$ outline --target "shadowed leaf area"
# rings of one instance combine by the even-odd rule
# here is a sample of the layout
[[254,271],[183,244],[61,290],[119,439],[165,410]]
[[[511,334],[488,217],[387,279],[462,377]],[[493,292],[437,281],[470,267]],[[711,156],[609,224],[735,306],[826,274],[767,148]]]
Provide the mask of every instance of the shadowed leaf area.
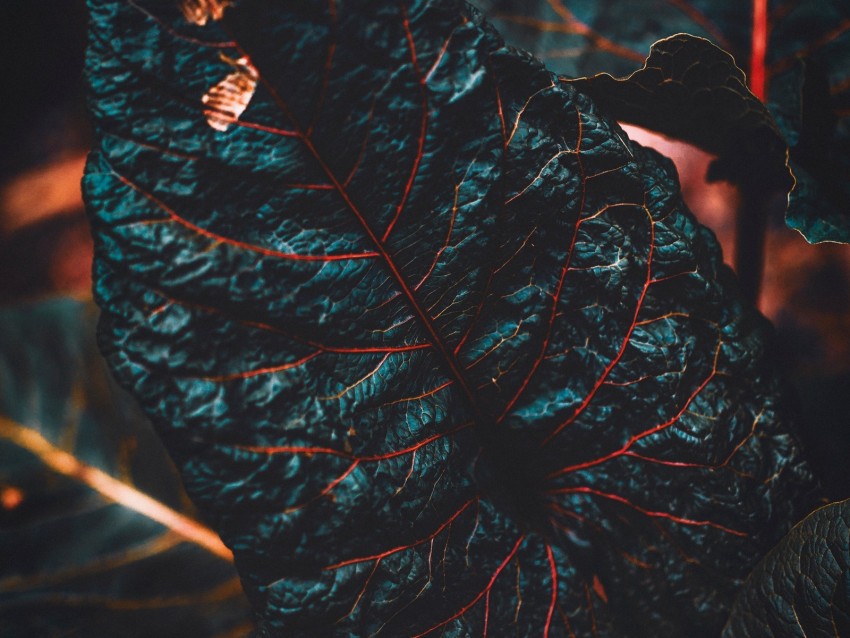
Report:
[[[94,326],[97,313],[93,305],[64,299],[0,310],[0,530],[3,558],[0,570],[0,636],[187,636],[200,638],[246,635],[251,629],[250,612],[225,549],[210,531],[180,512],[187,508],[181,484],[153,431],[126,394],[114,385],[94,344]],[[145,494],[153,496],[168,519],[157,521]]]
[[723,635],[728,637],[745,636],[756,638],[797,638],[805,636],[843,636],[850,632],[850,551],[848,547],[848,522],[850,518],[850,502],[845,500],[816,510],[795,527],[759,564],[748,579],[737,600]]
[[[682,32],[708,39],[733,56],[738,66],[747,72],[749,88],[764,102],[790,150],[790,164],[796,179],[785,220],[812,242],[828,241],[850,242],[850,71],[850,5],[844,0],[768,0],[763,18],[753,7],[761,3],[742,0],[652,0],[597,2],[562,0],[481,0],[475,3],[488,13],[511,44],[530,50],[567,79],[606,73],[622,78],[641,66],[654,41]],[[670,134],[685,132],[684,138],[721,155],[721,168],[715,176],[739,182],[752,178],[745,166],[761,154],[766,161],[784,162],[785,149],[777,148],[772,134],[760,135],[734,129],[742,116],[750,118],[757,114],[738,107],[730,110],[729,76],[717,78],[717,64],[710,58],[701,57],[696,65],[682,57],[673,65],[672,80],[657,97],[666,101],[673,96],[691,105],[665,121],[652,113],[618,112],[616,116]],[[728,113],[727,123],[719,126],[708,118],[700,131],[689,124],[690,117],[710,106]],[[623,90],[605,82],[593,92],[607,106],[610,99],[618,110]],[[701,142],[710,139],[713,130],[715,141],[735,149],[727,156]],[[760,55],[757,43],[762,29],[765,50]],[[694,81],[706,83],[695,95]]]
[[461,2],[240,2],[217,20],[221,2],[186,3],[181,10],[155,2],[93,1],[88,69],[98,143],[88,162],[84,190],[95,233],[95,294],[102,309],[99,341],[119,381],[137,396],[178,463],[190,495],[233,552],[246,590],[268,636],[598,636],[718,635],[739,585],[755,563],[811,505],[812,481],[800,459],[766,348],[767,323],[742,303],[711,233],[698,225],[682,202],[671,163],[630,141],[617,124],[531,57],[508,48],[476,12]]

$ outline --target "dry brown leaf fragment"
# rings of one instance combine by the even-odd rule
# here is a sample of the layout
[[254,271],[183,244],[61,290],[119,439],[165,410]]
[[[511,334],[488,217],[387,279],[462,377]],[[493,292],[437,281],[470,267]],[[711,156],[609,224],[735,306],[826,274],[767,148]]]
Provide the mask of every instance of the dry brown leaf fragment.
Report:
[[247,107],[256,89],[258,77],[257,71],[248,58],[244,56],[234,60],[223,55],[221,59],[234,68],[233,72],[229,74],[221,81],[209,89],[201,99],[205,106],[205,113],[207,121],[212,128],[221,131],[227,130],[228,126],[238,120]]
[[226,8],[232,4],[231,0],[180,0],[179,7],[186,20],[200,26],[204,26],[210,18],[215,21],[220,20],[222,17]]

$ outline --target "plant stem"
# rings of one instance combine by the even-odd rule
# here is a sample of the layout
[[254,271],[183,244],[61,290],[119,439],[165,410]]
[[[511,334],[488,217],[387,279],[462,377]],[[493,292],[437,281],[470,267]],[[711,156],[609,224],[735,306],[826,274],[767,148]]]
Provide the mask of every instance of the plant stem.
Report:
[[753,16],[749,80],[749,88],[755,96],[764,102],[766,95],[766,63],[765,63],[769,29],[767,0],[753,0]]
[[736,215],[735,267],[741,289],[745,298],[754,305],[758,302],[763,271],[766,235],[767,229],[771,219],[781,218],[787,203],[787,194],[781,190],[768,190],[760,183],[747,182],[741,185],[741,203]]
[[753,187],[744,187],[742,191],[741,204],[736,216],[735,263],[738,278],[742,292],[747,301],[753,304],[757,304],[763,268],[765,235],[768,207],[767,202],[764,197],[758,197]]

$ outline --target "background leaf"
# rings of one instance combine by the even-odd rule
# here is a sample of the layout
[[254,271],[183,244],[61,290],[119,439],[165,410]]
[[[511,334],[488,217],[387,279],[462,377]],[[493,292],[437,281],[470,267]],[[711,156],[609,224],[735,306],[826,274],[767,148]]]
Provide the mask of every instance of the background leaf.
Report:
[[12,636],[59,636],[75,632],[87,636],[240,636],[250,631],[250,615],[225,547],[212,532],[182,513],[188,506],[178,479],[159,442],[131,399],[113,384],[93,341],[97,312],[92,304],[62,299],[0,311],[0,541],[4,556],[0,573],[0,634]]
[[[248,594],[269,635],[537,635],[717,635],[737,587],[755,561],[807,507],[812,482],[798,454],[765,347],[765,323],[741,303],[711,234],[697,225],[681,201],[670,162],[628,141],[622,129],[529,57],[504,48],[498,36],[462,3],[243,2],[203,28],[156,4],[92,2],[93,33],[88,63],[99,142],[86,170],[85,191],[96,234],[96,293],[103,310],[100,341],[121,383],[133,389],[177,459],[189,492],[232,548]],[[208,105],[224,84],[241,87],[235,102],[217,110]]]
[[683,32],[707,38],[731,54],[748,75],[765,78],[750,88],[765,102],[791,148],[791,166],[798,182],[787,211],[787,222],[812,242],[850,240],[850,81],[850,6],[842,0],[769,0],[767,15],[768,42],[763,64],[753,64],[762,58],[752,56],[754,3],[740,0],[646,0],[599,3],[567,0],[543,0],[520,2],[513,0],[481,0],[476,3],[488,13],[509,42],[533,52],[559,74],[573,78],[605,72],[615,76],[626,76],[639,66],[653,41]]
[[850,502],[845,500],[818,509],[796,526],[759,564],[748,579],[736,602],[723,635],[731,638],[737,636],[781,638],[828,635],[841,636],[850,632],[850,530]]

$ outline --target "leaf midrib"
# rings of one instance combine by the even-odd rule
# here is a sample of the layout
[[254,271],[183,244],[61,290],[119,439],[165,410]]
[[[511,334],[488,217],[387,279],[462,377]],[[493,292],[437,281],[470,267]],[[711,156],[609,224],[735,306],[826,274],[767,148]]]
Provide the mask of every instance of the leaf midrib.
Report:
[[[274,85],[269,82],[262,70],[258,68],[258,80],[265,87],[301,142],[305,146],[354,216],[398,286],[428,335],[428,339],[439,353],[450,372],[453,379],[457,382],[467,399],[477,429],[486,421],[479,406],[474,392],[463,374],[457,359],[439,334],[434,323],[418,300],[397,266],[393,257],[349,195],[346,189],[328,165],[323,156],[315,146]],[[240,52],[254,61],[239,39],[230,33],[233,41]],[[228,32],[228,19],[226,15],[223,21]],[[409,32],[405,11],[405,29]],[[411,34],[408,38],[412,45],[413,39]],[[418,167],[412,181],[415,181],[418,171]]]

